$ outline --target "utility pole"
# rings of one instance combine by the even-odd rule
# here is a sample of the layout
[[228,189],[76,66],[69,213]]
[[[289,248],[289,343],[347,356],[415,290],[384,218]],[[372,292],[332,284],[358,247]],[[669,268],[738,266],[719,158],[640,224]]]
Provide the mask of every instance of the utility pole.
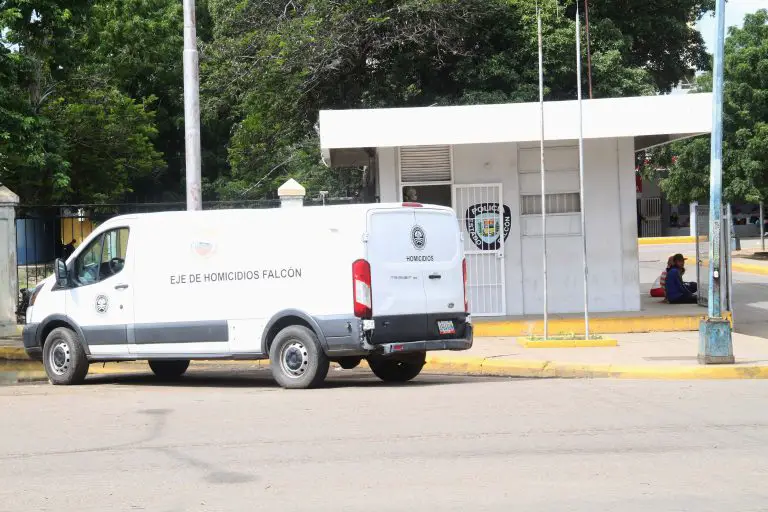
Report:
[[544,339],[547,339],[549,334],[548,311],[548,280],[547,257],[547,219],[545,159],[544,95],[543,68],[543,47],[542,24],[541,10],[537,1],[536,10],[537,19],[538,51],[539,91],[540,127],[540,169],[541,191],[540,197],[541,203],[542,239],[543,309]]
[[765,252],[765,231],[764,226],[765,222],[764,215],[763,201],[761,199],[759,206],[759,216],[760,230],[761,250]]
[[[728,269],[721,268],[721,263],[729,258],[722,258],[723,242],[722,231],[722,156],[723,134],[724,59],[725,23],[725,0],[717,0],[715,13],[716,23],[716,42],[714,56],[713,89],[713,117],[711,143],[710,184],[709,241],[709,270],[708,317],[700,322],[698,360],[700,364],[729,364],[734,363],[731,322],[722,316],[721,280],[728,275]],[[730,238],[724,250],[730,251]]]
[[201,173],[200,111],[199,100],[199,76],[198,55],[196,41],[196,16],[194,0],[183,0],[184,38],[183,61],[184,90],[185,134],[185,156],[187,211],[202,210]]
[[[587,50],[588,83],[589,98],[593,99],[592,81],[591,58],[591,47],[589,25],[589,11],[588,0],[584,0],[585,18],[585,23]],[[577,7],[578,10],[578,4]]]
[[585,210],[586,206],[584,186],[584,154],[583,131],[583,114],[581,62],[581,42],[579,11],[577,2],[575,19],[576,29],[576,47],[577,89],[577,97],[579,109],[579,170],[580,192],[581,228],[583,266],[583,285],[585,340],[590,340],[590,335],[588,305],[589,292],[588,291],[588,263],[587,254]]

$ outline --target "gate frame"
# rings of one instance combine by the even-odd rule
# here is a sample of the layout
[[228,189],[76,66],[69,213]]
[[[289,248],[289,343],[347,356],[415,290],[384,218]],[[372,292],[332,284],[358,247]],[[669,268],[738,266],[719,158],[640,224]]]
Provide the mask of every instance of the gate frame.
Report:
[[[463,213],[458,210],[457,204],[458,190],[462,189],[497,188],[498,192],[498,203],[499,207],[498,220],[501,231],[499,249],[491,251],[476,249],[464,250],[468,268],[467,275],[468,282],[472,274],[469,270],[469,260],[468,256],[477,255],[491,256],[495,254],[497,260],[500,260],[500,283],[499,281],[501,301],[499,306],[501,311],[497,312],[492,312],[478,313],[472,312],[472,316],[483,317],[488,317],[505,316],[507,311],[506,294],[506,269],[505,264],[506,256],[504,232],[504,207],[503,184],[499,182],[492,183],[454,184],[451,189],[452,197],[452,206],[457,215],[457,218],[462,235],[462,241],[466,238],[465,234],[466,228],[463,223],[464,222]],[[483,286],[497,286],[492,284]],[[467,287],[472,287],[471,282]],[[472,310],[470,301],[470,312]],[[482,285],[475,285],[476,288]]]
[[[695,246],[695,257],[698,292],[697,305],[704,307],[708,307],[709,271],[702,270],[702,259],[709,259],[709,205],[694,204],[694,214],[696,219]],[[723,211],[721,218],[721,245],[724,249],[721,253],[723,274],[722,278],[726,279],[725,286],[721,286],[721,302],[724,310],[733,315],[733,304],[732,251],[731,242],[734,232],[734,228],[732,220],[731,206],[729,202],[722,207]],[[702,293],[704,281],[706,285],[707,293]],[[700,237],[705,237],[703,243]]]

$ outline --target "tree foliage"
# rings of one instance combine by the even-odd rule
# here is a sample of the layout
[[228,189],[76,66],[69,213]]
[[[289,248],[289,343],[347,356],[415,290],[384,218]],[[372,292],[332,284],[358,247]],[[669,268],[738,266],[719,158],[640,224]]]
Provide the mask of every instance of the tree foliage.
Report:
[[[332,171],[321,164],[317,136],[317,118],[319,109],[462,104],[529,101],[537,99],[537,40],[534,2],[525,0],[274,0],[198,1],[198,33],[201,55],[201,86],[204,195],[209,198],[260,198],[272,193],[285,176],[297,177],[314,194],[323,189],[334,195],[355,194],[366,175],[362,169]],[[165,0],[0,0],[0,27],[4,27],[0,57],[0,179],[17,191],[25,202],[106,201],[178,198],[183,195],[184,160],[181,4]],[[595,97],[651,94],[668,89],[680,79],[708,65],[701,38],[690,24],[712,6],[713,0],[591,0],[590,5],[592,73]],[[569,99],[575,95],[574,0],[543,0],[546,98]]]
[[[743,28],[731,28],[725,45],[725,76],[723,124],[724,137],[723,146],[723,193],[726,200],[733,201],[758,202],[768,198],[768,9],[746,16]],[[668,175],[660,181],[661,187],[667,197],[673,202],[705,201],[709,195],[710,149],[710,136],[677,143],[655,153],[652,160],[654,168],[668,168]],[[706,73],[699,78],[697,88],[701,91],[712,91],[712,73]]]

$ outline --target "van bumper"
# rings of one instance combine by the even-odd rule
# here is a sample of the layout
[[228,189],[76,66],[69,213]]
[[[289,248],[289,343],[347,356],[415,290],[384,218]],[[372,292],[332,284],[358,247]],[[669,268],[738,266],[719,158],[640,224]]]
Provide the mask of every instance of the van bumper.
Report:
[[27,354],[31,359],[42,360],[42,348],[39,343],[37,335],[39,324],[35,323],[23,325],[22,338],[24,347]]
[[464,332],[465,336],[463,338],[416,341],[400,343],[392,343],[382,344],[377,346],[385,355],[418,352],[449,350],[457,351],[470,349],[473,345],[473,329],[472,324],[467,323]]

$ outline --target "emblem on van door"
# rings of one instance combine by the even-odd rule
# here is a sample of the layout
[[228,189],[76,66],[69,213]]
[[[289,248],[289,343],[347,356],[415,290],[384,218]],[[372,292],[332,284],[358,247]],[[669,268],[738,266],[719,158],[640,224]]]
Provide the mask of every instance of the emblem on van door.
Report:
[[498,203],[481,203],[470,206],[465,212],[466,223],[466,228],[469,234],[471,240],[478,249],[483,250],[498,250],[501,246],[502,240],[505,241],[509,235],[511,226],[511,213],[510,209],[507,205],[503,205],[503,213],[500,215]]
[[413,245],[415,249],[419,250],[423,250],[426,244],[426,236],[424,231],[422,227],[416,224],[412,229],[411,234],[411,240]]
[[204,241],[197,241],[192,243],[191,248],[193,252],[199,256],[204,257],[208,257],[212,255],[215,250],[215,246],[212,242]]
[[97,313],[102,314],[107,313],[109,305],[108,297],[104,295],[100,295],[96,297],[95,308]]

